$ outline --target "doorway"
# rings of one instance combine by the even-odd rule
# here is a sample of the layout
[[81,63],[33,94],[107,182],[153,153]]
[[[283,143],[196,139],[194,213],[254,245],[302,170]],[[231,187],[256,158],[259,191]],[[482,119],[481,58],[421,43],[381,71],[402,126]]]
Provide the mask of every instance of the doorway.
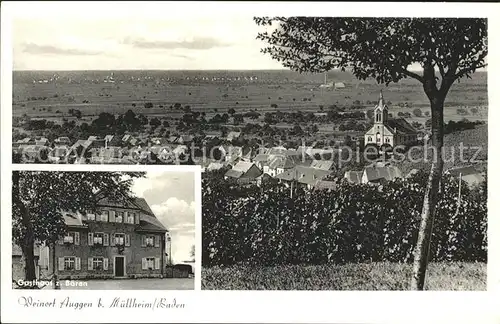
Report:
[[114,261],[114,273],[115,277],[124,277],[125,275],[125,257],[123,256],[115,256]]

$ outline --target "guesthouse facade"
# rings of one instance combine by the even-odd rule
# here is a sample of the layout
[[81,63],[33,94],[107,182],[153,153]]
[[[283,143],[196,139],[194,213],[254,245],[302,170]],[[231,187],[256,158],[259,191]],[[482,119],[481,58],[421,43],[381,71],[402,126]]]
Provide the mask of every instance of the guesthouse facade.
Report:
[[156,217],[145,200],[141,198],[137,198],[125,204],[118,204],[105,199],[101,200],[98,214],[88,213],[84,215],[77,213],[64,213],[64,220],[68,229],[66,234],[57,243],[54,249],[50,250],[49,260],[54,260],[56,272],[60,279],[120,278],[164,277],[166,263],[165,244],[167,230]]

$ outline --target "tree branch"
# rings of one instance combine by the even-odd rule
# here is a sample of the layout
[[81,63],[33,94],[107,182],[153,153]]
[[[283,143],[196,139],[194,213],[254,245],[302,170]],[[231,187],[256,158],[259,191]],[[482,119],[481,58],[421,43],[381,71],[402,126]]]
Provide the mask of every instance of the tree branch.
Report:
[[455,80],[460,78],[469,73],[474,71],[479,68],[482,68],[487,66],[487,64],[485,63],[478,65],[476,63],[471,66],[471,67],[463,69],[464,70],[459,71],[459,73],[455,74],[454,77]]
[[413,78],[417,80],[422,83],[424,82],[424,81],[423,77],[416,73],[409,71],[405,69],[404,69],[400,72],[403,74]]

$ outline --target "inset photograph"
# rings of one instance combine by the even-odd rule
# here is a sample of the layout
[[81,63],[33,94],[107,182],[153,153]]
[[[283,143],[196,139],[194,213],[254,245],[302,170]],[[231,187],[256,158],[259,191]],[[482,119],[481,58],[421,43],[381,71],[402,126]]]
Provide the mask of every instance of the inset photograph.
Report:
[[12,273],[13,289],[87,289],[120,290],[192,290],[195,285],[195,172],[137,172],[13,171],[12,218]]

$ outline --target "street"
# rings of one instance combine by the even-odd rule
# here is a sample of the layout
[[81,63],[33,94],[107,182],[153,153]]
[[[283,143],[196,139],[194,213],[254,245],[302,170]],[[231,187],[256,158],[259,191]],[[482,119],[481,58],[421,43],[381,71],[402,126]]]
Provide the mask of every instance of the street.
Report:
[[[156,279],[158,278],[151,279],[145,278],[143,279],[123,279],[117,280],[113,279],[105,280],[60,280],[60,288],[68,290],[82,290],[80,289],[89,290],[194,290],[194,278],[174,278]],[[48,286],[43,289],[53,289],[53,286]]]

